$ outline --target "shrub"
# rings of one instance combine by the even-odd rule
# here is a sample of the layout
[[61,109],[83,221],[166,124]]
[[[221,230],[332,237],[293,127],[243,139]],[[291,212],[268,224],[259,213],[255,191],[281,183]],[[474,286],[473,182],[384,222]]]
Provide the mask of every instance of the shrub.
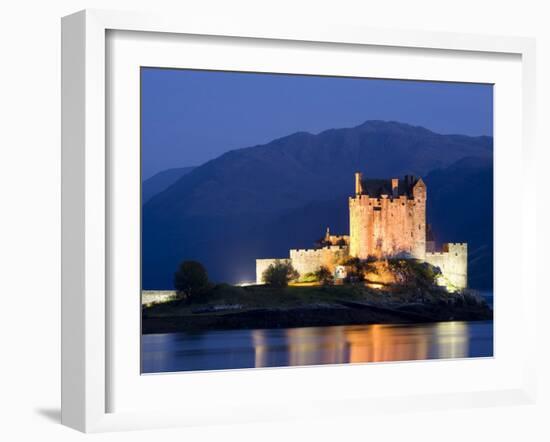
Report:
[[359,258],[355,257],[352,257],[347,260],[344,264],[346,266],[350,268],[349,274],[350,273],[359,274],[363,272],[363,267],[362,262]]
[[311,273],[307,273],[302,277],[301,277],[299,281],[305,283],[318,282],[319,280],[316,274],[316,272],[309,272]]
[[349,268],[347,273],[346,282],[363,281],[365,278],[365,273],[376,272],[376,268],[373,262],[376,262],[376,258],[369,256],[366,260],[362,260],[356,257],[350,258],[343,264]]
[[178,294],[182,299],[189,300],[199,294],[203,293],[208,287],[208,276],[205,268],[201,263],[194,261],[184,261],[179,266],[174,275],[174,286]]
[[390,270],[395,276],[397,281],[401,284],[427,288],[437,285],[437,280],[441,273],[440,269],[428,263],[412,259],[389,259],[388,263]]
[[286,287],[290,281],[296,280],[299,278],[299,274],[290,263],[277,260],[272,264],[270,264],[268,268],[262,273],[263,281],[268,285],[274,287]]
[[329,269],[325,266],[320,266],[318,270],[315,273],[316,276],[318,281],[322,283],[324,285],[329,285],[333,283],[333,276]]

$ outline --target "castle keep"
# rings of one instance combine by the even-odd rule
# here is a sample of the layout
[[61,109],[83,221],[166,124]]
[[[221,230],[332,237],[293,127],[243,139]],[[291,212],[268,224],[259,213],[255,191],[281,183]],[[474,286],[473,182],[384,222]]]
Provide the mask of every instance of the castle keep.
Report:
[[[355,173],[355,195],[349,198],[349,235],[331,235],[328,228],[321,247],[314,249],[290,249],[289,258],[280,260],[290,262],[302,277],[317,270],[323,265],[337,276],[337,268],[351,257],[365,259],[373,257],[378,259],[393,258],[418,259],[439,267],[442,273],[441,283],[454,290],[467,287],[467,245],[463,243],[444,244],[441,251],[435,251],[434,243],[427,237],[426,210],[427,189],[423,179],[408,175],[401,179],[364,179],[361,173]],[[256,275],[257,283],[263,283],[262,274],[276,259],[257,259],[256,264]]]
[[349,198],[350,230],[349,252],[351,256],[365,259],[371,255],[377,258],[392,257],[411,257],[424,260],[426,251],[426,187],[422,179],[416,179],[411,176],[405,176],[404,181],[396,178],[389,180],[363,180],[361,172],[355,174],[355,196]]

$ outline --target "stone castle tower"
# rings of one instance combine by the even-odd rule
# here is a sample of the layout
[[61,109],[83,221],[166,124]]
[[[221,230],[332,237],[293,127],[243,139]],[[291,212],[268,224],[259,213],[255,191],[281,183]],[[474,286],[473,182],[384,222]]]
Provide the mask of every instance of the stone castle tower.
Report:
[[420,177],[405,176],[403,180],[396,178],[390,180],[380,179],[363,180],[362,174],[358,172],[355,176],[355,196],[349,198],[350,230],[349,255],[363,259],[369,257],[383,258],[390,257],[397,257],[425,259],[426,247],[426,186]]
[[[332,235],[328,228],[321,247],[310,249],[290,249],[288,257],[281,260],[290,262],[302,277],[318,270],[322,265],[336,274],[336,268],[351,257],[365,259],[372,257],[379,259],[393,258],[416,259],[427,262],[440,268],[443,276],[441,283],[451,290],[467,288],[467,243],[444,243],[440,251],[435,251],[435,244],[432,238],[427,238],[426,210],[427,188],[422,179],[408,175],[401,179],[365,179],[358,171],[355,175],[355,194],[349,198],[349,235]],[[276,259],[256,259],[256,275],[257,283],[262,283],[262,274]]]

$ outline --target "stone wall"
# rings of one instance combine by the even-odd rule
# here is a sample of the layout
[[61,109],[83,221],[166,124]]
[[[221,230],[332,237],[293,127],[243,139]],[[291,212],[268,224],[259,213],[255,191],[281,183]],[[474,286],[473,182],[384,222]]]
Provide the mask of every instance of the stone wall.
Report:
[[256,259],[256,283],[258,284],[262,284],[264,283],[263,278],[263,274],[266,269],[272,264],[273,264],[278,260],[282,262],[288,262],[291,260],[287,259],[283,259],[269,258],[267,259]]
[[317,249],[290,249],[290,258],[293,266],[299,273],[301,277],[305,276],[308,273],[316,272],[321,266],[325,266],[333,273],[334,273],[336,265],[342,264],[347,259],[349,255],[347,246],[330,246]]
[[[316,249],[290,249],[290,258],[282,259],[278,260],[282,262],[290,262],[300,275],[303,278],[306,274],[315,272],[322,266],[327,267],[333,274],[336,266],[346,261],[349,255],[347,246],[327,246],[327,247]],[[256,259],[256,284],[264,284],[262,275],[267,268],[277,260],[276,258],[270,258],[268,259]]]
[[367,195],[358,195],[349,198],[350,222],[350,255],[364,259],[371,255],[380,258],[396,256],[411,257],[424,260],[426,248],[426,187],[420,180],[414,188],[413,199],[403,195],[395,199],[383,194],[381,198],[372,198]]
[[426,253],[426,262],[438,267],[442,270],[443,277],[441,283],[451,289],[462,289],[468,287],[467,266],[467,243],[450,243],[443,245],[442,252]]
[[165,290],[142,290],[141,301],[142,305],[150,305],[154,304],[167,302],[172,300],[177,299],[177,295],[175,291]]

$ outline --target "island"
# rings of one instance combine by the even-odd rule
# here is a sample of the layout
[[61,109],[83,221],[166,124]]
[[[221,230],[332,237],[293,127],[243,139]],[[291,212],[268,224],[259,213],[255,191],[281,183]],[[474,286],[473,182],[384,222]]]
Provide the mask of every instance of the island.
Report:
[[349,197],[350,234],[333,235],[328,227],[324,237],[318,240],[313,249],[291,249],[287,258],[257,258],[256,263],[256,282],[234,285],[210,282],[205,268],[197,261],[183,261],[174,276],[175,290],[164,294],[143,294],[142,330],[143,334],[226,329],[253,329],[365,324],[398,324],[449,321],[492,320],[493,310],[483,296],[468,288],[467,243],[444,243],[438,250],[426,218],[427,187],[421,178],[408,175],[401,179],[364,179],[359,171],[355,175],[355,194]]

